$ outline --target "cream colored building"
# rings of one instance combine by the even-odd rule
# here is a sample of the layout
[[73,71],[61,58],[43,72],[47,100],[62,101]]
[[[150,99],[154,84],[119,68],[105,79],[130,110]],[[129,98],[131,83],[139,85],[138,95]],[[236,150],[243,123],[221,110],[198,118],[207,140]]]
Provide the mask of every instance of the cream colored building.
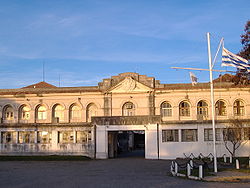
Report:
[[[194,86],[190,84],[162,84],[153,77],[149,77],[135,73],[123,73],[101,81],[98,86],[88,87],[56,87],[45,82],[42,82],[19,89],[0,89],[0,114],[1,118],[0,131],[1,142],[0,147],[1,155],[83,155],[95,158],[107,158],[116,156],[118,148],[117,134],[122,131],[135,132],[144,132],[145,158],[154,159],[169,159],[177,157],[182,157],[191,153],[207,155],[213,151],[212,138],[210,93],[209,83],[200,83]],[[228,125],[230,119],[241,119],[244,123],[244,130],[242,135],[245,140],[236,155],[245,156],[250,156],[250,129],[249,125],[250,115],[250,85],[236,85],[230,82],[215,82],[216,130],[216,146],[218,157],[227,154],[223,141],[223,128]]]

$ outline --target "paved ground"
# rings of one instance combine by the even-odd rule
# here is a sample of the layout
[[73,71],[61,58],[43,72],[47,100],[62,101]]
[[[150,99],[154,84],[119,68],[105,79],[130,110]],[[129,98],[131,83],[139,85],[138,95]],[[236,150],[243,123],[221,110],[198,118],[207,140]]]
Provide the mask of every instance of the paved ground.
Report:
[[169,176],[169,169],[170,161],[158,160],[147,160],[140,158],[120,158],[118,159],[101,160],[79,161],[57,161],[51,162],[41,161],[39,162],[35,161],[27,162],[18,161],[0,162],[0,187],[3,188],[13,187],[17,188],[21,187],[25,188],[34,187],[38,188],[43,187],[80,187],[89,188],[93,187],[102,188],[128,188],[154,188],[177,187],[204,187],[213,188],[217,187],[221,188],[225,187],[250,187],[250,184],[246,183],[229,183],[207,182],[202,182],[173,177]]

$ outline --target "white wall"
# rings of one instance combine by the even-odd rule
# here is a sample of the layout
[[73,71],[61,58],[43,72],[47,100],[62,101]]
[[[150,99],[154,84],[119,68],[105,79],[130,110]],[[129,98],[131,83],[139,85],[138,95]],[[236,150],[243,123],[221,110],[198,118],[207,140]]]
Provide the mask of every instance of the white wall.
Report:
[[[213,127],[209,124],[198,124],[194,125],[188,124],[185,124],[181,125],[160,125],[159,129],[160,141],[160,159],[174,159],[178,157],[185,157],[184,153],[188,156],[192,153],[196,156],[197,156],[201,153],[205,156],[209,155],[211,152],[213,155],[213,141],[204,141],[204,129],[207,128],[211,128]],[[181,129],[198,129],[198,141],[196,142],[181,142]],[[162,130],[166,130],[169,129],[179,129],[179,141],[177,142],[162,142]],[[236,151],[236,156],[250,156],[250,141],[245,141],[240,148]],[[229,152],[226,149],[223,141],[216,141],[216,145],[217,157],[222,157],[224,153],[228,156],[230,156]],[[222,125],[217,125],[216,128],[220,128],[225,127]]]
[[[211,153],[213,154],[213,141],[204,141],[204,128],[211,128],[211,124],[185,124],[181,125],[177,124],[176,125],[172,125],[159,125],[159,159],[174,159],[178,157],[185,157],[184,153],[188,156],[192,153],[197,157],[200,153],[205,156],[209,155]],[[97,126],[96,145],[96,159],[108,159],[108,131],[118,131],[141,130],[145,130],[145,159],[158,159],[157,131],[157,124],[150,124],[146,125],[115,125]],[[194,142],[181,142],[181,129],[198,129],[198,141]],[[166,130],[169,129],[179,129],[179,142],[162,142],[162,130]],[[250,141],[247,141],[242,144],[242,146],[237,150],[236,155],[241,156],[250,156]],[[217,157],[221,157],[225,154],[228,156],[230,156],[229,152],[225,148],[224,141],[217,141],[216,144]],[[222,128],[224,125],[217,125],[217,128]]]
[[145,158],[148,159],[158,159],[158,154],[157,137],[157,124],[148,124],[150,125],[146,125],[145,136]]

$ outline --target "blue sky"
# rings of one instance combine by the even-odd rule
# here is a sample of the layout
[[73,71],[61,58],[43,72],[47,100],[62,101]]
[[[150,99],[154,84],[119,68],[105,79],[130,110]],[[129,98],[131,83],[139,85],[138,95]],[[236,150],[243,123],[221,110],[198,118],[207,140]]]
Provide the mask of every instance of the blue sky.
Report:
[[[250,0],[137,0],[76,0],[72,1],[60,0],[0,0],[0,88],[18,88],[41,81],[43,73],[43,61],[45,65],[45,81],[58,86],[60,74],[61,86],[84,86],[95,85],[103,79],[124,72],[135,72],[155,77],[163,83],[190,83],[188,71],[171,69],[172,66],[187,67],[208,68],[206,32],[211,32],[212,51],[214,55],[221,36],[225,38],[225,47],[236,54],[241,50],[240,36],[243,32],[245,23],[250,19],[249,9],[250,5]],[[204,83],[210,80],[207,72],[196,71],[199,81]],[[219,58],[214,68],[221,69]]]

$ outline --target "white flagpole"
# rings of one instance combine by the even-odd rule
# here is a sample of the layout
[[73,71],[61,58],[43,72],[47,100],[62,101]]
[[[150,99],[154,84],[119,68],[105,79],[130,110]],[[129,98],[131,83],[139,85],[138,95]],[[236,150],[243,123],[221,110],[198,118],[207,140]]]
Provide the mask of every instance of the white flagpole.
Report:
[[172,67],[171,68],[177,69],[196,70],[209,71],[210,75],[210,84],[211,108],[212,123],[213,137],[213,144],[214,162],[214,172],[216,173],[218,172],[217,167],[217,160],[216,147],[216,143],[215,118],[215,113],[214,96],[213,78],[213,74],[212,73],[213,71],[218,72],[234,72],[236,71],[218,70],[213,70],[214,64],[216,60],[219,50],[221,46],[224,47],[224,39],[222,38],[218,47],[213,64],[212,63],[211,51],[210,42],[210,33],[207,33],[208,52],[209,68],[210,69],[192,68]]
[[217,159],[216,148],[216,144],[215,127],[215,109],[214,102],[213,79],[212,68],[213,70],[212,61],[211,55],[210,40],[210,33],[207,33],[208,50],[209,69],[210,75],[210,88],[211,94],[210,92],[211,96],[211,111],[212,119],[213,135],[213,143],[214,159],[214,172],[217,173]]
[[216,61],[217,57],[217,56],[220,50],[221,46],[224,47],[224,38],[221,38],[217,51],[215,56],[213,60],[212,66],[213,68]]

